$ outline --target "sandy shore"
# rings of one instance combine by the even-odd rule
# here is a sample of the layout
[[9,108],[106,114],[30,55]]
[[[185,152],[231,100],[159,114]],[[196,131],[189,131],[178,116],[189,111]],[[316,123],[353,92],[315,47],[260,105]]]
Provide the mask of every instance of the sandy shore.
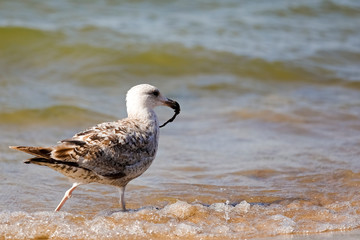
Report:
[[315,234],[303,235],[289,235],[279,236],[267,238],[256,238],[256,240],[290,240],[288,239],[295,240],[337,240],[341,239],[348,240],[356,240],[360,239],[360,229],[357,229],[352,231],[336,232],[331,232]]

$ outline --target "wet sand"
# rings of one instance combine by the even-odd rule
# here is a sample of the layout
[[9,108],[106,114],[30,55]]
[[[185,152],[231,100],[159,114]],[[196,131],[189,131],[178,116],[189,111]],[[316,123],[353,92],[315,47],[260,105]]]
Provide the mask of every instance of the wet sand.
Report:
[[263,238],[257,238],[253,240],[304,240],[339,240],[337,239],[355,240],[360,239],[360,230],[356,229],[358,230],[339,232],[333,232],[317,234],[294,235],[289,235],[273,237]]

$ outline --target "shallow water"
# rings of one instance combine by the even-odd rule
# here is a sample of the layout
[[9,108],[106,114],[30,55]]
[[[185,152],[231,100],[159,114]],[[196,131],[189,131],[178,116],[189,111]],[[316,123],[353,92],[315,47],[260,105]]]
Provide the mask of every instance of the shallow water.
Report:
[[[126,239],[179,239],[268,238],[291,234],[305,234],[352,230],[360,228],[360,69],[360,4],[356,1],[304,1],[300,3],[278,0],[271,3],[254,1],[107,1],[96,0],[83,4],[76,1],[1,1],[0,9],[0,236],[7,239],[42,238],[112,239],[118,237]],[[65,177],[47,168],[23,164],[26,154],[9,150],[8,145],[51,145],[97,123],[125,117],[125,93],[131,86],[145,82],[158,86],[163,94],[181,103],[182,111],[175,121],[161,130],[159,150],[156,160],[145,174],[129,184],[126,193],[128,212],[118,212],[118,189],[109,186],[95,185],[80,186],[58,214],[52,212],[71,184]],[[162,123],[172,116],[171,109],[158,108],[157,112]]]

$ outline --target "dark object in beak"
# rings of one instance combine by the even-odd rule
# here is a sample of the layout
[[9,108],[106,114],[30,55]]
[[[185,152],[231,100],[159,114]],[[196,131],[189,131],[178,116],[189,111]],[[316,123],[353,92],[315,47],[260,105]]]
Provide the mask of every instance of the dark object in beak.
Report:
[[180,106],[176,101],[169,99],[168,98],[166,102],[165,100],[165,105],[166,105],[172,108],[173,110],[174,108],[174,112],[175,112],[172,118],[171,118],[159,127],[161,128],[163,127],[170,122],[174,122],[173,121],[180,112]]

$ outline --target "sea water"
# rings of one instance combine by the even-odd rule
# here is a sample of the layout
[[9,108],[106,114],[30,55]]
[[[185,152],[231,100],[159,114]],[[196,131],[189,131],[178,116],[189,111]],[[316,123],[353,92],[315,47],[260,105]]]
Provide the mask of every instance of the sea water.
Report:
[[[269,237],[287,234],[305,234],[352,230],[360,227],[360,195],[360,3],[354,0],[264,1],[211,0],[207,1],[114,1],[98,0],[82,2],[73,0],[61,1],[0,1],[0,239],[44,238],[59,239],[73,238],[80,239],[232,239]],[[9,145],[48,146],[96,124],[126,117],[125,94],[129,88],[141,82],[158,86],[164,95],[179,102],[183,110],[174,122],[161,129],[159,149],[156,159],[147,172],[129,184],[125,196],[129,212],[119,212],[119,192],[115,187],[94,184],[81,186],[74,191],[73,196],[57,214],[53,211],[71,184],[64,176],[48,168],[22,164],[28,155],[8,149]],[[172,109],[157,108],[161,124],[173,115]]]

